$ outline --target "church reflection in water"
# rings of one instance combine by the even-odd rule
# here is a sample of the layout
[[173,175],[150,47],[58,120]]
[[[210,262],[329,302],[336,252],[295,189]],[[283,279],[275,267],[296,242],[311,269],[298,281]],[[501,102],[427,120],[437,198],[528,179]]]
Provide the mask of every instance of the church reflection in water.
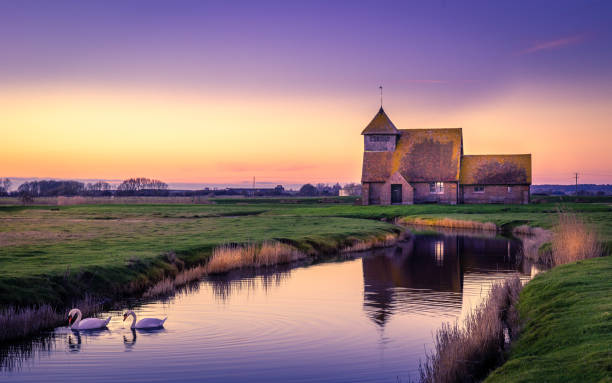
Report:
[[508,274],[520,272],[522,266],[518,255],[521,245],[520,241],[496,237],[473,237],[454,234],[414,235],[393,247],[375,250],[362,259],[364,284],[364,311],[379,326],[384,326],[393,314],[401,312],[428,315],[457,315],[461,312],[465,283],[479,283],[484,279],[499,279]]

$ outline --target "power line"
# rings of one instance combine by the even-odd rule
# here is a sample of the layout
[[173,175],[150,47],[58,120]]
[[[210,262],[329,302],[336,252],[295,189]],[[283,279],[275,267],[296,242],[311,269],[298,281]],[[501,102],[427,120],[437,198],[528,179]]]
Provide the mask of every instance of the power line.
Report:
[[575,194],[577,197],[578,193],[578,181],[579,173],[576,172],[575,175]]

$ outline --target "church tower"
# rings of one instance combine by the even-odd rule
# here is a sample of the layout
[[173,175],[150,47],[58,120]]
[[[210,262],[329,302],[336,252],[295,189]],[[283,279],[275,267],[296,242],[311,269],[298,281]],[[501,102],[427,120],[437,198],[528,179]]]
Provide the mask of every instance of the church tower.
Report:
[[364,151],[370,151],[383,152],[387,151],[391,152],[395,151],[398,137],[400,133],[381,107],[380,109],[373,119],[361,133],[364,137]]

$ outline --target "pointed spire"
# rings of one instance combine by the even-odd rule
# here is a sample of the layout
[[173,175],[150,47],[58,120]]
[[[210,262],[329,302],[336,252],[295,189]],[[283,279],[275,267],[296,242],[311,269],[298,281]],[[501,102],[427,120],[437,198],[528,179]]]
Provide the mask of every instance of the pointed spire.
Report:
[[400,134],[398,130],[384,111],[382,105],[378,112],[364,130],[362,131],[361,135],[368,134]]

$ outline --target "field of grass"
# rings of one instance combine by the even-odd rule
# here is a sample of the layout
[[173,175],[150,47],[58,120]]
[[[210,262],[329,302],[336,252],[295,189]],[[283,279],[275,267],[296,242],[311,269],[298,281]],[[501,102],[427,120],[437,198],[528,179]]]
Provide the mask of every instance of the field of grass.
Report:
[[[525,224],[546,227],[554,225],[559,204],[517,205],[473,205],[353,206],[352,200],[330,199],[331,204],[312,198],[291,200],[281,199],[219,199],[213,204],[85,205],[63,206],[0,206],[0,304],[30,305],[45,302],[60,306],[83,291],[112,294],[125,288],[127,284],[139,287],[175,271],[163,256],[172,251],[188,266],[200,263],[212,254],[213,248],[222,244],[277,240],[294,245],[302,251],[332,252],[352,241],[372,235],[382,235],[394,229],[394,225],[380,220],[399,217],[440,218],[445,217],[482,222],[492,222],[499,226]],[[569,204],[562,209],[577,211],[596,227],[604,241],[612,242],[612,206],[605,204]]]
[[435,221],[443,218],[492,223],[505,229],[526,225],[550,228],[556,223],[559,209],[576,212],[596,230],[609,251],[612,247],[612,205],[605,203],[544,203],[529,205],[470,205],[354,206],[352,198],[277,198],[243,199],[216,199],[204,204],[123,204],[0,206],[0,307],[14,306],[27,307],[48,304],[60,311],[73,303],[94,297],[110,303],[126,294],[142,294],[155,285],[184,274],[189,268],[206,263],[214,249],[222,245],[257,243],[272,241],[290,245],[301,253],[320,255],[330,254],[365,243],[377,243],[399,229],[391,221],[400,217]]
[[539,275],[527,284],[521,293],[518,306],[520,314],[526,321],[522,334],[512,348],[510,359],[487,378],[487,382],[611,382],[612,375],[612,257],[602,257],[577,262],[557,267],[548,272]]
[[66,304],[81,291],[109,295],[127,288],[129,284],[141,287],[174,271],[164,257],[164,253],[173,252],[188,266],[202,262],[212,254],[213,248],[225,243],[242,243],[276,239],[290,243],[307,252],[315,248],[320,252],[332,251],[349,241],[373,235],[383,235],[395,229],[392,225],[379,221],[338,217],[326,217],[274,214],[264,215],[265,210],[258,206],[222,205],[93,205],[89,206],[13,208],[0,208],[0,215],[0,305],[15,304],[22,306],[47,302],[59,306]]

